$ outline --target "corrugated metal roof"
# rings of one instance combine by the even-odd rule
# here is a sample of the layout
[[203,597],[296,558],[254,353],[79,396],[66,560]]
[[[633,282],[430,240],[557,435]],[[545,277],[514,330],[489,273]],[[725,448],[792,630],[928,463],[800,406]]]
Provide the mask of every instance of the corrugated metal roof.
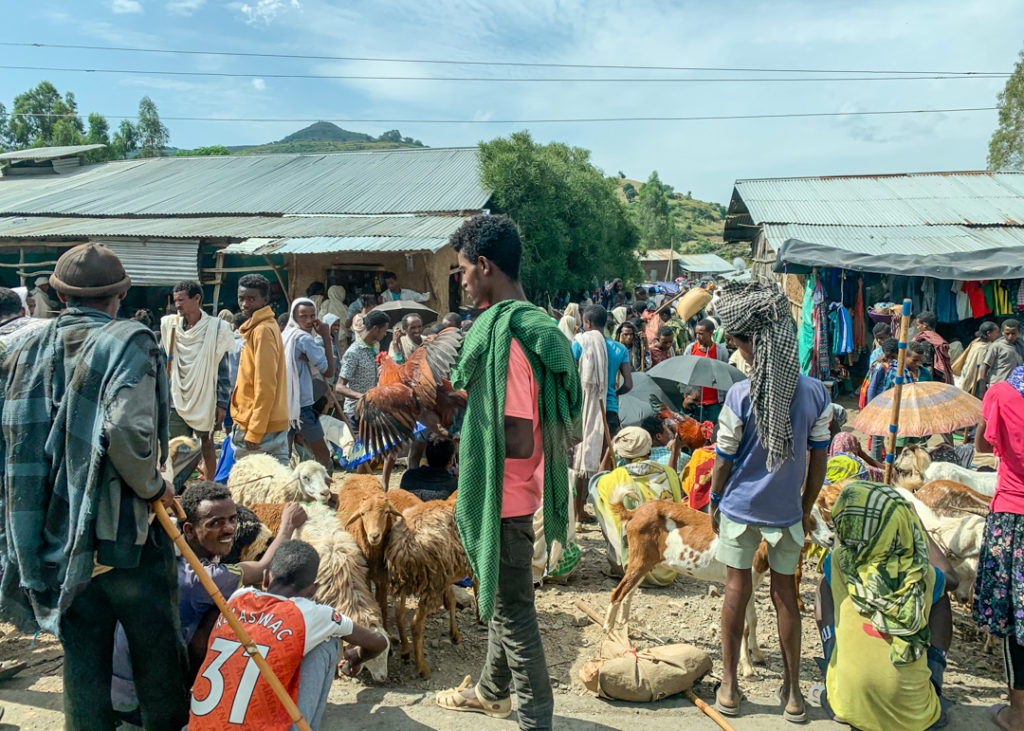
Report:
[[777,250],[788,238],[821,244],[834,248],[857,253],[876,255],[899,254],[926,256],[930,254],[968,253],[1000,247],[1024,246],[1024,228],[1000,227],[978,228],[959,226],[828,226],[793,224],[764,224],[764,233],[772,249]]
[[652,261],[669,261],[673,254],[675,259],[678,260],[680,256],[679,252],[674,252],[670,249],[651,249],[644,254],[639,256],[639,260],[643,262]]
[[230,254],[262,255],[271,254],[321,254],[345,252],[424,252],[436,253],[448,243],[448,238],[404,237],[320,237],[275,239],[261,238],[249,239],[224,248],[221,253]]
[[[926,173],[872,176],[856,176],[737,180],[728,215],[737,219],[727,225],[727,231],[742,224],[785,223],[856,226],[970,225],[1024,225],[1024,172],[972,172]],[[737,234],[736,239],[750,238]]]
[[111,162],[87,167],[74,174],[45,180],[0,179],[0,214],[111,216],[136,215],[154,216],[185,215],[315,213],[411,213],[437,211],[475,211],[483,208],[492,193],[480,182],[477,148],[426,149],[367,151],[311,155],[255,155],[157,158]]
[[130,218],[75,218],[12,216],[0,218],[0,239],[27,239],[53,237],[135,236],[169,238],[220,238],[346,236],[397,236],[447,239],[464,221],[464,217],[397,214],[390,216],[265,216]]
[[731,264],[715,254],[679,254],[679,258],[682,268],[688,271],[695,272],[702,272],[715,273],[719,272],[732,271],[734,268]]
[[0,160],[47,160],[70,156],[106,147],[106,144],[87,144],[81,145],[31,148],[22,150],[0,153]]
[[116,253],[124,266],[134,286],[160,286],[172,285],[183,280],[198,280],[198,244],[194,242],[173,241],[161,242],[138,242],[104,241]]

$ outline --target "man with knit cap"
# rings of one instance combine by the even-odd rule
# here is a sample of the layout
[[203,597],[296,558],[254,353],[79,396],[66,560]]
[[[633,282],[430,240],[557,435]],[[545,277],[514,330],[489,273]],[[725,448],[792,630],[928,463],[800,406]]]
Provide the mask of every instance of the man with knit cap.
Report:
[[179,729],[187,719],[186,655],[178,625],[175,559],[170,538],[150,520],[148,502],[157,499],[173,504],[174,490],[158,470],[168,445],[168,390],[162,352],[152,332],[138,321],[115,319],[131,281],[117,256],[107,247],[90,243],[72,248],[61,256],[49,281],[67,308],[24,342],[14,357],[6,362],[0,402],[3,458],[0,503],[8,520],[0,526],[0,614],[28,632],[39,627],[57,635],[63,646],[63,694],[66,729],[115,728],[116,722],[110,702],[112,650],[116,623],[124,626],[134,666],[143,724],[148,729]]
[[720,534],[716,557],[728,567],[722,618],[723,675],[714,706],[725,715],[738,715],[741,696],[736,675],[746,607],[752,591],[751,567],[755,552],[763,537],[768,545],[772,599],[776,608],[783,661],[783,684],[780,692],[786,720],[801,722],[807,718],[799,684],[801,626],[794,576],[804,542],[805,526],[824,479],[832,413],[830,396],[821,382],[800,374],[795,327],[787,298],[773,284],[728,284],[721,291],[717,308],[725,329],[752,368],[750,378],[733,385],[727,393],[719,419],[719,431],[711,490],[715,530]]
[[290,451],[288,437],[289,421],[288,388],[283,341],[274,311],[270,306],[270,281],[261,275],[250,273],[239,280],[238,301],[240,310],[249,318],[239,329],[244,341],[239,363],[235,387],[231,400],[230,409],[233,425],[231,438],[236,460],[253,453],[268,454],[288,466]]

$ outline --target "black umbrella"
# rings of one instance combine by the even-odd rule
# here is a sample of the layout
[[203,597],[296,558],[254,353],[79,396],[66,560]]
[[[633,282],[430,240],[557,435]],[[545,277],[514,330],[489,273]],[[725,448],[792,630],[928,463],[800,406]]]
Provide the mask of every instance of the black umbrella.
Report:
[[667,404],[674,404],[678,408],[678,394],[675,400],[664,392],[654,380],[648,374],[635,371],[632,375],[633,381],[633,388],[627,393],[620,396],[618,400],[619,406],[618,415],[623,426],[637,426],[646,416],[656,414],[651,404],[651,396],[655,397],[661,402]]
[[748,378],[738,369],[717,359],[690,355],[683,355],[667,359],[647,372],[666,393],[677,394],[681,385],[706,387],[726,391],[735,383]]
[[420,316],[424,325],[430,324],[436,321],[439,317],[438,313],[422,304],[417,302],[416,301],[392,301],[376,306],[374,310],[385,312],[389,317],[393,326],[401,321],[406,315],[413,314]]

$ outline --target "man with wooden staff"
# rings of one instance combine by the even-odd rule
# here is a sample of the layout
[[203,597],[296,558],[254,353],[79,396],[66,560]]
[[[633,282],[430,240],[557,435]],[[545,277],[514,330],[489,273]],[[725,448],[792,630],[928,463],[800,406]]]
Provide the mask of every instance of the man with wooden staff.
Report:
[[177,313],[163,317],[160,324],[162,345],[167,356],[170,387],[170,436],[197,436],[201,442],[205,479],[212,480],[216,471],[217,460],[213,432],[224,420],[231,393],[227,355],[234,349],[234,337],[229,323],[205,313],[202,309],[202,288],[197,281],[181,281],[173,288],[172,297]]
[[0,528],[0,556],[3,578],[0,588],[0,614],[26,631],[39,627],[58,636],[63,646],[63,696],[66,729],[115,729],[116,721],[110,699],[115,623],[123,624],[132,658],[144,728],[178,731],[187,720],[186,652],[179,628],[175,560],[170,539],[159,526],[150,524],[148,501],[159,499],[173,505],[174,490],[157,469],[168,445],[168,392],[164,356],[151,330],[137,321],[114,319],[131,282],[119,259],[108,247],[91,243],[72,248],[61,256],[49,281],[67,309],[26,341],[12,361],[6,362],[5,385],[0,404],[4,461],[0,497],[7,520]]

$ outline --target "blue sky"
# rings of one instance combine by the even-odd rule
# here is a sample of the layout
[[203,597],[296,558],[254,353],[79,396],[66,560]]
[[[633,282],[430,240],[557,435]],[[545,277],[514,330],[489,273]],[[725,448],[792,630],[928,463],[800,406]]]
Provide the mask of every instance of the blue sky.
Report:
[[[985,71],[1010,72],[1024,43],[1024,4],[1016,0],[889,2],[669,2],[582,0],[487,2],[480,0],[374,0],[345,3],[305,0],[37,0],[6,4],[5,26],[20,30],[3,40],[244,52],[435,59],[690,66]],[[218,117],[519,119],[545,117],[669,116],[973,107],[993,107],[1002,79],[852,82],[651,84],[443,82],[273,79],[270,73],[467,76],[710,76],[693,72],[596,71],[197,56],[0,47],[0,64],[253,73],[253,78],[170,77],[5,70],[0,75],[0,100],[9,107],[13,96],[47,78],[62,91],[74,90],[83,114],[134,115],[140,96],[151,95],[163,116]],[[655,168],[666,182],[699,198],[727,203],[735,178],[975,169],[984,167],[988,140],[996,123],[995,111],[912,116],[738,121],[528,125],[535,138],[587,147],[605,173],[643,179]],[[167,121],[173,146],[266,143],[296,130],[302,123],[199,122]],[[431,146],[463,146],[515,131],[525,125],[341,124],[373,135],[395,127]]]

